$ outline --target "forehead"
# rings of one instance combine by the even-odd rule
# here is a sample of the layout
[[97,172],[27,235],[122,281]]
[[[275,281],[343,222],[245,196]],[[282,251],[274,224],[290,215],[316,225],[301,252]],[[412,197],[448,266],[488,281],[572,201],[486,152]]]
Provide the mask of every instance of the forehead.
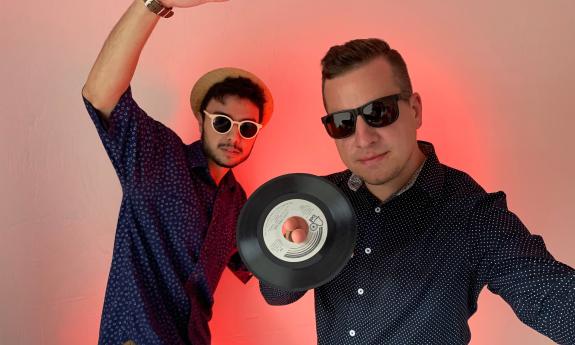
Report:
[[258,122],[259,116],[259,110],[256,104],[248,99],[239,97],[234,95],[226,95],[221,100],[221,101],[216,98],[211,98],[206,107],[206,112],[215,113],[226,114],[236,121],[247,120]]
[[400,91],[399,86],[395,80],[391,66],[387,60],[381,57],[378,57],[347,72],[334,78],[325,81],[323,90],[326,108],[329,113],[341,110],[355,108],[378,98],[396,93]]

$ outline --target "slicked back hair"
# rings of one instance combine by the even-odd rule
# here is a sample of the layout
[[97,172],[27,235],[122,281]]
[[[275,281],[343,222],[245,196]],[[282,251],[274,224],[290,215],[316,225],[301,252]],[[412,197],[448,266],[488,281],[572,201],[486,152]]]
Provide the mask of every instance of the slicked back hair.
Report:
[[[325,81],[339,76],[369,62],[378,57],[383,57],[390,63],[395,80],[399,86],[402,94],[410,95],[413,93],[412,86],[406,64],[400,53],[396,50],[391,48],[388,43],[380,39],[374,38],[358,39],[349,41],[341,45],[332,46],[328,51],[321,61],[322,71],[322,96],[324,92]],[[324,100],[325,107],[325,96],[323,96]]]

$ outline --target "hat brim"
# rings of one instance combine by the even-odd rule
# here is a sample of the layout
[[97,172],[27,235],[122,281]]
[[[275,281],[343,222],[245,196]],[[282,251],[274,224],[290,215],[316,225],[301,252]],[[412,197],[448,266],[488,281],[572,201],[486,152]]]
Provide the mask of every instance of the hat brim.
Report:
[[262,119],[261,125],[265,126],[269,121],[273,111],[273,97],[268,87],[260,79],[250,72],[238,68],[230,67],[225,67],[213,70],[205,74],[197,81],[192,89],[190,96],[190,102],[192,110],[196,118],[200,119],[201,115],[200,110],[201,104],[210,88],[215,84],[221,82],[229,77],[243,77],[249,79],[257,85],[263,90],[265,101],[263,108]]

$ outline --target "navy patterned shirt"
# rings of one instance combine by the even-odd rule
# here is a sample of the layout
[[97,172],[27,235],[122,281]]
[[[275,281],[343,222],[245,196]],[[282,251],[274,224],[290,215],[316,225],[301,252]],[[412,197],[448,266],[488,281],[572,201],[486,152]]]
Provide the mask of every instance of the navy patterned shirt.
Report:
[[[364,185],[354,191],[347,184],[352,173],[346,171],[326,176],[337,185],[349,199],[357,216],[358,236],[354,254],[344,269],[330,282],[314,290],[318,343],[327,345],[342,344],[467,344],[471,337],[467,321],[476,312],[479,293],[485,285],[508,302],[521,321],[560,344],[575,344],[575,270],[553,259],[540,236],[530,234],[517,217],[507,209],[505,193],[487,193],[468,175],[439,163],[431,143],[418,142],[427,159],[412,187],[383,203],[370,193]],[[287,292],[260,282],[260,290],[269,304],[279,305],[293,303],[306,292]]]
[[118,345],[130,340],[139,345],[164,344],[169,345],[190,344],[199,345],[211,343],[208,322],[211,318],[214,291],[227,264],[244,283],[250,278],[237,253],[235,243],[235,230],[238,214],[246,199],[245,193],[229,170],[217,187],[209,173],[201,142],[185,145],[173,131],[151,118],[135,103],[128,88],[105,123],[98,112],[85,98],[85,104],[120,180],[123,195],[117,227],[112,261],[101,320],[99,344]]

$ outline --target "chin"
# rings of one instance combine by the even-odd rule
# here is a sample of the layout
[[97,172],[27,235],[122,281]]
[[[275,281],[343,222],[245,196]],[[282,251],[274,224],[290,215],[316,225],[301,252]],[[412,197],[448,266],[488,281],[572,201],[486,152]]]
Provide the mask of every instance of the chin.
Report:
[[392,178],[388,178],[382,177],[384,178],[370,178],[364,179],[364,183],[371,185],[382,185],[388,183],[391,179]]
[[[379,172],[378,174],[369,173],[369,171],[358,171],[353,173],[357,174],[356,175],[360,176],[365,183],[372,185],[381,185],[386,183],[394,179],[397,175],[392,173],[388,171]],[[377,169],[380,170],[382,169]]]
[[219,166],[227,168],[233,168],[244,162],[248,157],[247,156],[243,156],[235,159],[226,159],[228,158],[218,159],[216,162]]
[[221,167],[228,168],[233,168],[239,164],[239,162],[234,162],[226,160],[219,160],[215,162]]

